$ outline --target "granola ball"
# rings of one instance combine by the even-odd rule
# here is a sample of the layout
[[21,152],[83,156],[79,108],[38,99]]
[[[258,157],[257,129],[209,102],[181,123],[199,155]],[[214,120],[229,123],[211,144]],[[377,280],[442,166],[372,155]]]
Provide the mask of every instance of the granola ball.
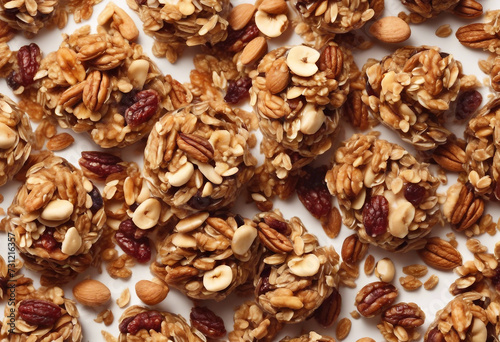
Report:
[[336,196],[339,202],[344,224],[351,229],[355,230],[362,242],[367,242],[393,252],[405,252],[409,250],[422,248],[426,243],[424,237],[429,234],[432,228],[441,218],[436,190],[440,181],[429,172],[428,164],[420,163],[402,147],[384,140],[378,139],[379,132],[372,132],[366,135],[355,134],[335,151],[333,167],[328,171],[325,179],[330,193]]
[[338,272],[340,264],[338,255],[333,247],[319,247],[319,243],[316,237],[308,232],[298,217],[294,217],[289,220],[285,220],[279,211],[259,213],[255,219],[258,225],[258,233],[261,243],[266,247],[259,264],[259,270],[254,280],[256,302],[266,312],[270,314],[280,322],[287,323],[294,323],[301,322],[310,317],[313,313],[333,291],[338,286],[339,280]]
[[158,57],[166,57],[172,64],[176,61],[186,46],[194,46],[208,44],[213,45],[226,39],[228,26],[227,18],[230,11],[231,5],[229,0],[210,0],[206,1],[188,0],[177,0],[169,2],[156,0],[143,1],[126,0],[132,10],[136,11],[144,24],[143,29],[145,33],[155,38],[153,53]]
[[286,337],[280,340],[280,342],[335,342],[335,339],[329,336],[323,335],[321,335],[313,331],[311,331],[307,334],[305,334],[295,338]]
[[279,331],[282,329],[283,325],[268,313],[264,312],[254,301],[246,301],[243,304],[236,308],[233,319],[234,319],[233,331],[229,333],[228,337],[230,342],[252,342],[256,341],[265,342],[271,342]]
[[144,154],[144,175],[150,184],[153,195],[160,197],[176,211],[211,211],[233,205],[242,187],[253,175],[257,160],[251,155],[248,144],[251,136],[242,121],[229,106],[221,102],[203,102],[188,106],[163,116],[155,126],[148,140]]
[[106,218],[103,206],[103,201],[98,189],[81,172],[63,158],[52,155],[31,167],[26,174],[26,180],[17,193],[11,205],[8,209],[8,214],[4,222],[6,231],[15,234],[15,244],[27,267],[42,273],[42,284],[46,283],[59,284],[67,282],[90,266],[95,260],[98,248],[96,243],[101,236]]
[[442,126],[444,112],[448,110],[452,102],[457,98],[460,88],[462,73],[462,65],[449,54],[440,52],[438,48],[423,46],[419,47],[407,46],[397,50],[377,63],[365,65],[368,82],[362,98],[363,102],[370,107],[372,114],[381,122],[398,133],[403,140],[409,142],[418,150],[426,151],[435,149],[439,145],[446,143],[447,139],[452,133]]
[[255,223],[238,215],[224,214],[216,216],[203,211],[192,215],[179,221],[172,232],[164,239],[159,242],[157,248],[157,261],[151,266],[152,272],[170,286],[178,289],[190,298],[203,300],[208,299],[223,300],[240,285],[244,284],[255,275],[257,264],[262,253],[261,246],[257,237],[257,229]]
[[406,6],[410,11],[419,15],[424,18],[429,18],[434,17],[445,11],[450,11],[461,1],[459,0],[401,0],[402,4]]
[[119,342],[134,341],[165,341],[188,342],[205,342],[207,339],[202,333],[195,328],[190,326],[182,316],[167,312],[161,312],[149,309],[139,306],[131,306],[124,311],[119,321],[119,326],[120,334],[118,340]]
[[[340,113],[339,109],[346,100],[349,89],[349,74],[351,65],[353,61],[351,54],[333,42],[319,51],[306,46],[281,47],[268,53],[260,62],[258,68],[250,73],[252,80],[252,87],[250,91],[251,102],[260,118],[259,125],[264,137],[277,142],[284,148],[297,153],[300,157],[309,158],[314,158],[328,150],[331,146],[334,135],[339,125]],[[284,154],[282,164],[291,164],[290,155]]]
[[[154,124],[165,113],[191,101],[191,94],[179,83],[168,76],[164,76],[153,61],[143,53],[141,45],[132,43],[129,34],[114,28],[113,22],[110,28],[98,27],[98,33],[91,33],[90,26],[85,26],[65,38],[59,49],[49,54],[42,60],[37,75],[37,80],[30,95],[32,101],[40,103],[45,114],[58,122],[61,127],[70,127],[76,132],[87,132],[98,145],[105,148],[128,146],[142,139],[148,135]],[[115,10],[122,10],[115,6]]]
[[0,186],[4,185],[8,180],[12,179],[15,174],[20,170],[29,156],[31,151],[33,139],[33,134],[29,119],[26,113],[19,108],[11,99],[0,93]]
[[[79,319],[79,314],[75,302],[64,297],[64,292],[60,287],[42,287],[36,290],[32,287],[33,291],[22,299],[17,298],[14,305],[10,307],[10,302],[6,305],[3,320],[0,324],[0,340],[5,341],[27,341],[40,342],[47,341],[78,342],[82,341],[82,329]],[[12,311],[10,310],[14,310],[14,318],[11,317]]]
[[311,1],[307,0],[293,0],[292,3],[299,15],[300,20],[310,26],[311,28],[319,33],[327,34],[336,33],[345,33],[362,27],[366,22],[379,16],[384,9],[384,0],[363,0],[355,1],[331,0],[325,1],[315,0]]
[[500,312],[500,302],[496,293],[489,291],[478,292],[472,291],[458,295],[447,304],[445,308],[437,312],[435,320],[429,327],[424,337],[424,342],[441,341],[487,341],[491,338],[495,339],[500,333],[500,322],[498,319]]

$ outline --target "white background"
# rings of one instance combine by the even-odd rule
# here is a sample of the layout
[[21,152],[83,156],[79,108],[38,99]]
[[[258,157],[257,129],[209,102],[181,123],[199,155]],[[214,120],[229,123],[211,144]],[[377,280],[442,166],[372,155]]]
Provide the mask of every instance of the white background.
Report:
[[[108,305],[97,308],[87,308],[78,304],[83,327],[84,341],[103,341],[100,331],[105,330],[118,337],[118,320],[123,310],[116,305],[115,301],[124,289],[129,288],[132,296],[131,304],[142,304],[135,294],[134,285],[139,280],[153,278],[147,266],[136,265],[133,269],[133,276],[130,280],[111,279],[104,269],[100,275],[95,269],[90,269],[64,288],[67,297],[73,298],[71,289],[77,282],[89,277],[100,280],[110,288],[113,297]],[[468,49],[459,44],[454,34],[458,27],[473,22],[456,18],[449,14],[442,15],[419,25],[411,25],[412,35],[403,45],[433,45],[441,47],[443,51],[453,54],[455,58],[462,62],[464,74],[475,74],[481,82],[485,76],[479,69],[477,62],[488,57],[488,53]],[[396,277],[393,283],[399,290],[397,301],[416,302],[426,314],[426,322],[421,330],[422,334],[434,318],[436,311],[445,306],[451,298],[448,288],[456,277],[452,272],[442,272],[429,268],[428,274],[420,280],[425,281],[432,274],[439,275],[439,285],[431,291],[426,291],[423,287],[413,292],[407,292],[399,285],[398,278],[403,276],[402,267],[415,263],[422,263],[417,254],[413,252],[402,255],[390,254],[371,245],[368,253],[374,255],[377,261],[387,256],[396,262]],[[359,338],[368,336],[378,341],[384,340],[376,328],[379,318],[353,320],[349,313],[354,310],[354,298],[358,290],[367,283],[379,280],[373,275],[366,278],[361,262],[357,289],[341,288],[342,308],[339,318],[348,317],[352,322],[352,329],[345,341],[355,341]],[[311,216],[294,195],[290,200],[285,202],[276,200],[275,207],[281,210],[287,219],[295,215],[301,218],[308,230],[316,234],[322,245],[333,245],[339,254],[344,238],[353,233],[344,226],[336,239],[329,239],[324,233],[319,222]],[[199,50],[189,47],[173,66],[165,59],[155,59],[151,52],[153,39],[141,32],[138,42],[144,46],[144,52],[152,57],[164,73],[170,74],[180,82],[188,82],[189,72],[193,67],[192,58]],[[19,35],[9,43],[11,50],[16,50],[34,40],[45,54],[57,49],[61,41],[61,32],[72,33],[77,26],[70,16],[68,26],[62,30],[42,31],[37,37],[30,41]],[[177,291],[171,290],[165,301],[155,307],[159,309],[181,314],[188,320],[192,302]],[[68,149],[57,153],[76,165],[82,151],[99,149],[86,134],[76,134],[71,131],[65,130],[75,136],[75,143]],[[224,319],[227,332],[231,331],[233,309],[245,299],[233,295],[228,299],[220,303],[209,301],[204,303]],[[374,47],[367,51],[353,51],[356,61],[360,67],[370,58],[379,59],[395,50],[400,45],[386,45],[375,43]],[[296,336],[303,332],[314,330],[335,337],[335,326],[325,330],[321,329],[313,319],[302,323],[286,327],[279,336]],[[302,43],[302,39],[293,33],[293,28],[289,27],[283,36],[270,42],[270,49],[286,44]],[[145,146],[144,142],[140,142],[120,152],[128,160],[134,160],[142,163],[142,153]],[[0,188],[0,193],[6,198],[1,205],[6,211],[20,183],[13,181]],[[109,327],[93,322],[98,313],[109,307],[115,315],[114,323]],[[404,9],[399,0],[386,0],[386,9],[383,16],[395,16]],[[250,218],[258,212],[254,205],[240,201],[234,211]],[[435,36],[435,31],[441,24],[450,24],[453,32],[449,38],[441,38]],[[402,143],[398,136],[380,126],[375,128],[383,132],[383,137],[393,142],[399,143],[414,151],[409,147]],[[471,255],[465,247],[465,236],[461,233],[456,233],[464,260],[471,260]],[[97,15],[109,1],[105,0],[95,8],[92,18],[83,24],[90,24],[95,32]],[[350,137],[353,129],[345,121],[337,139],[337,143]],[[135,21],[138,27],[142,29],[142,24],[136,14],[128,8],[124,1],[116,1]],[[491,251],[500,234],[492,238],[486,234],[479,238]],[[7,234],[0,234],[0,253],[6,260],[7,252]],[[453,230],[447,225],[443,227],[437,225],[431,235],[443,236]],[[493,215],[494,223],[498,220],[498,203],[489,203],[486,209]],[[500,7],[495,0],[481,0],[485,11]],[[0,80],[0,92],[16,99],[7,86],[5,80]],[[464,125],[451,124],[458,137],[463,137]],[[37,285],[39,278],[37,274],[24,270],[25,274],[34,278]],[[483,105],[490,91],[483,86]],[[457,176],[449,175],[449,185],[455,182]],[[441,186],[438,191],[444,193],[447,186]],[[328,162],[331,154],[320,159]],[[234,5],[247,1],[233,1]],[[482,18],[474,20],[480,22]],[[65,131],[59,128],[58,132]],[[363,30],[367,32],[367,26]]]

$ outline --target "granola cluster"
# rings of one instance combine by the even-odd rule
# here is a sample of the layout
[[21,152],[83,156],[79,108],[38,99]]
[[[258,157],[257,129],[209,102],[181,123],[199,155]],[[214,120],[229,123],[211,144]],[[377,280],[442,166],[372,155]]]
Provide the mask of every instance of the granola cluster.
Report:
[[155,38],[153,53],[158,57],[166,57],[172,64],[176,61],[186,46],[196,46],[208,43],[213,45],[227,38],[228,23],[227,19],[231,6],[229,0],[197,0],[161,1],[156,0],[146,1],[126,0],[129,7],[137,12],[144,24],[143,28],[145,33]]
[[162,117],[150,134],[144,155],[144,176],[150,183],[152,193],[162,199],[177,211],[210,211],[231,206],[243,187],[253,175],[257,160],[250,154],[249,145],[250,134],[241,120],[230,107],[220,102],[202,102],[187,106]]
[[444,114],[449,108],[458,95],[462,76],[462,67],[460,62],[456,61],[452,55],[440,52],[438,48],[423,46],[419,47],[407,46],[397,50],[380,61],[371,61],[365,66],[368,82],[362,98],[363,102],[368,105],[373,115],[386,126],[396,131],[404,141],[411,143],[416,149],[424,151],[432,150],[446,142],[451,132],[443,127]]
[[14,177],[23,166],[30,154],[34,137],[28,117],[25,112],[20,109],[13,101],[3,94],[0,94],[0,187]]
[[442,12],[452,10],[461,0],[432,0],[428,1],[422,0],[400,0],[410,11],[415,13],[425,18],[430,18],[438,15]]
[[14,234],[16,247],[23,258],[27,267],[42,273],[42,283],[51,284],[59,284],[67,282],[77,275],[85,270],[95,261],[98,247],[97,242],[101,236],[106,218],[103,206],[103,201],[98,189],[81,172],[63,158],[52,155],[31,167],[26,174],[26,181],[18,191],[8,211],[8,215],[3,221],[6,231]]
[[346,226],[355,230],[361,240],[394,252],[404,252],[409,250],[422,248],[425,243],[425,237],[436,223],[440,221],[441,216],[436,190],[439,185],[438,179],[431,174],[427,164],[419,162],[401,146],[379,139],[377,132],[365,134],[356,134],[346,141],[336,150],[332,169],[327,172],[326,180],[329,191],[337,197],[343,214],[343,221]]

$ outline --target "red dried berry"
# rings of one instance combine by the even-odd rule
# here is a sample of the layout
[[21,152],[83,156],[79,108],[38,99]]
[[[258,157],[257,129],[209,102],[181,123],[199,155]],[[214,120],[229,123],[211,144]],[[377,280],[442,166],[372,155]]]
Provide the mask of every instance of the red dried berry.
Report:
[[415,206],[417,206],[422,202],[425,197],[426,192],[425,188],[419,185],[413,183],[409,183],[405,186],[404,193],[404,197],[411,203]]
[[46,229],[44,232],[37,241],[34,242],[34,246],[37,247],[41,247],[50,252],[54,250],[58,245],[58,243],[53,236],[54,230],[55,229]]
[[325,182],[325,178],[327,167],[322,165],[321,167],[315,168],[309,167],[305,169],[306,174],[300,178],[297,184],[296,191],[300,201],[313,216],[318,219],[326,215],[330,212],[332,204],[331,201],[332,199]]
[[217,44],[220,49],[224,51],[236,52],[242,50],[245,44],[249,42],[258,36],[259,36],[260,32],[258,28],[255,23],[251,23],[240,30],[233,30],[230,26],[226,40]]
[[18,310],[20,317],[30,325],[45,326],[50,326],[56,323],[56,322],[62,315],[61,308],[57,305],[52,302],[44,300],[27,299],[22,301],[19,306]]
[[123,162],[121,158],[105,152],[91,151],[81,151],[82,158],[79,159],[79,165],[94,174],[100,179],[104,179],[110,175],[114,173],[120,172],[124,170],[123,166],[122,166],[117,163]]
[[135,103],[130,106],[125,112],[125,120],[127,124],[132,127],[136,127],[148,121],[155,115],[158,110],[160,102],[160,96],[155,90],[149,89],[141,91],[135,95],[134,99]]
[[123,221],[119,226],[119,230],[115,233],[115,239],[117,243],[126,254],[136,258],[137,262],[144,263],[149,261],[151,257],[151,253],[150,240],[145,236],[147,233],[136,226],[131,219]]
[[143,312],[135,316],[124,319],[120,324],[119,327],[120,332],[125,334],[128,333],[134,335],[142,329],[144,329],[148,331],[153,330],[159,332],[161,331],[161,324],[164,319],[163,315],[156,311],[146,311],[148,312]]
[[103,207],[104,203],[103,204],[103,199],[97,187],[94,186],[92,190],[88,193],[92,200],[92,205],[90,209],[93,214],[94,214]]
[[462,120],[470,118],[474,112],[478,109],[482,102],[482,95],[478,91],[473,89],[474,90],[469,90],[464,92],[460,94],[457,100],[456,110],[455,111],[455,115],[457,119]]
[[389,204],[387,200],[384,196],[378,195],[372,197],[369,202],[365,202],[362,214],[363,216],[363,222],[366,232],[369,236],[374,237],[383,234],[387,231],[388,221],[389,208]]
[[217,339],[222,337],[226,334],[226,330],[222,319],[209,309],[205,307],[193,307],[190,314],[191,325],[196,328],[204,334],[207,338]]
[[245,98],[249,96],[249,90],[252,85],[252,80],[248,77],[243,77],[235,81],[230,81],[228,87],[227,92],[224,98],[225,102],[232,104],[236,104]]

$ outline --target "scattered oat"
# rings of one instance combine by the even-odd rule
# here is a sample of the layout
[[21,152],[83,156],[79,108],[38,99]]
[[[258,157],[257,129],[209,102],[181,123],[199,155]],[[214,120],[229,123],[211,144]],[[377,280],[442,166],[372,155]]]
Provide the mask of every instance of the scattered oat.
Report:
[[422,282],[418,279],[411,275],[407,275],[406,277],[400,277],[399,280],[400,283],[403,288],[408,291],[414,291],[418,289],[422,286]]
[[470,252],[475,254],[478,253],[486,253],[488,250],[488,248],[482,244],[479,240],[472,238],[473,239],[468,239],[466,243],[466,246]]
[[430,290],[434,288],[438,284],[439,280],[438,276],[433,274],[429,278],[423,285],[426,290]]
[[103,321],[105,325],[108,326],[112,324],[114,319],[114,316],[111,310],[110,309],[106,309],[99,313],[96,319],[93,320],[97,323],[103,323]]
[[365,260],[364,267],[364,271],[366,275],[371,275],[373,272],[375,268],[375,258],[370,253]]
[[103,337],[106,342],[116,342],[118,341],[116,337],[113,336],[113,335],[106,331],[102,330],[101,333]]
[[449,24],[443,24],[436,29],[435,33],[437,37],[444,38],[448,37],[452,34],[452,30]]
[[131,296],[128,288],[126,288],[121,294],[119,298],[116,301],[117,305],[121,308],[122,308],[129,304]]
[[351,322],[348,318],[344,317],[338,322],[336,330],[336,336],[338,340],[342,340],[346,338],[350,332],[351,328]]

